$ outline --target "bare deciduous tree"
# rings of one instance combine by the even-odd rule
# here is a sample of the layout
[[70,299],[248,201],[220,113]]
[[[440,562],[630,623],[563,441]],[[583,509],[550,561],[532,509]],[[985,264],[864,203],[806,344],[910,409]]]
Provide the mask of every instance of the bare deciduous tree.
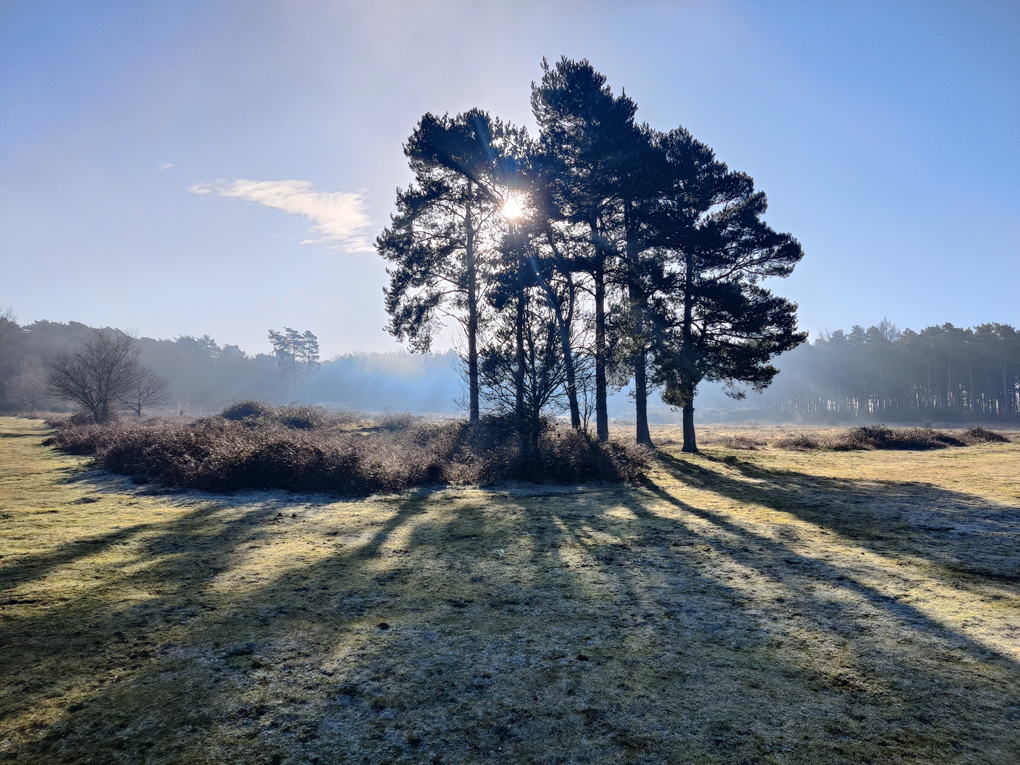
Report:
[[139,374],[128,392],[121,399],[122,405],[140,418],[144,408],[155,406],[163,403],[169,398],[170,392],[167,380],[146,369],[140,369]]
[[57,398],[77,404],[97,422],[107,422],[115,415],[117,404],[129,396],[146,370],[138,364],[139,351],[133,338],[125,334],[95,330],[91,339],[84,341],[83,349],[72,355],[61,356],[51,364],[51,373],[49,379],[49,392]]
[[46,395],[47,391],[47,372],[45,366],[35,356],[23,360],[19,365],[17,374],[13,379],[10,385],[10,398],[19,405],[27,409],[31,412],[35,412]]

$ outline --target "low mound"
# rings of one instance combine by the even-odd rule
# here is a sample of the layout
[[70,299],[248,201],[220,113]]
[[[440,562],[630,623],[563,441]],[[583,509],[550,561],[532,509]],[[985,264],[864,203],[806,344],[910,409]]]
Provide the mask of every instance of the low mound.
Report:
[[800,434],[781,437],[776,441],[774,445],[779,448],[785,449],[806,450],[811,450],[823,448],[822,441],[812,436]]
[[829,437],[804,434],[791,434],[776,440],[773,445],[781,449],[847,451],[870,450],[927,450],[966,446],[981,443],[1007,443],[1010,439],[981,427],[972,428],[958,437],[947,433],[929,428],[909,428],[895,429],[882,426],[854,427],[853,429]]
[[963,434],[963,438],[966,442],[971,444],[982,443],[1009,443],[1010,439],[998,433],[991,431],[979,426],[968,430]]
[[92,455],[97,466],[130,476],[140,483],[152,481],[167,486],[226,492],[248,489],[285,489],[294,491],[358,494],[403,490],[427,484],[490,484],[508,480],[564,482],[620,482],[640,479],[645,458],[641,450],[598,442],[577,431],[550,427],[542,433],[536,454],[523,447],[515,429],[497,419],[471,425],[461,422],[437,424],[396,417],[361,430],[341,429],[343,414],[312,407],[269,407],[245,410],[234,404],[221,415],[190,422],[168,420],[100,425],[68,425],[60,428],[49,443],[68,452]]
[[927,428],[915,428],[893,429],[882,426],[855,427],[837,436],[830,447],[838,451],[861,450],[925,450],[945,448],[951,446],[965,446],[964,442],[943,432]]

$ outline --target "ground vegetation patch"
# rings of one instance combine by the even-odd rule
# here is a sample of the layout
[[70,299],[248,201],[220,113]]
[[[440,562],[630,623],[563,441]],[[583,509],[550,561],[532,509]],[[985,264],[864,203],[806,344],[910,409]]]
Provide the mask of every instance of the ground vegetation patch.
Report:
[[378,418],[320,407],[274,407],[263,402],[247,401],[230,405],[221,415],[193,420],[178,418],[127,419],[105,424],[53,421],[56,431],[47,443],[70,453],[92,456],[94,466],[163,486],[227,492],[249,489],[279,489],[361,495],[438,484],[491,484],[509,480],[560,482],[619,482],[639,480],[648,457],[644,450],[615,443],[601,443],[581,432],[549,424],[542,430],[536,450],[507,419],[490,418],[471,425],[462,421],[429,421],[406,414],[386,414]]
[[[39,421],[3,419],[0,430],[0,759],[21,762],[379,762],[1008,763],[1020,759],[1015,732],[1020,721],[1020,446],[989,442],[964,449],[833,452],[705,445],[700,456],[662,447],[640,484],[508,484],[496,487],[442,486],[354,498],[274,490],[212,495],[196,491],[171,492],[90,467],[89,458],[41,446],[50,431]],[[772,430],[753,437],[771,443]]]
[[[754,450],[769,446],[780,449],[844,451],[885,450],[902,450],[919,451],[971,446],[989,443],[1009,443],[1011,439],[1005,435],[979,426],[967,429],[941,430],[928,427],[890,427],[883,425],[870,425],[843,429],[810,427],[786,428],[776,426],[761,428],[745,426],[733,427],[710,426],[700,440],[703,444],[741,450]],[[670,445],[676,442],[672,436],[667,436],[665,444]]]

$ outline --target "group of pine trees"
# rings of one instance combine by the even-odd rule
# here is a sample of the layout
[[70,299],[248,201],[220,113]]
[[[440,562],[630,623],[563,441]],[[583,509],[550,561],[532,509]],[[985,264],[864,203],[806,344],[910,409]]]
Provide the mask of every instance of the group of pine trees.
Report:
[[300,332],[286,326],[283,331],[269,330],[268,336],[273,348],[281,373],[289,379],[295,388],[299,383],[308,381],[314,373],[320,369],[319,356],[320,352],[317,337],[310,331]]
[[807,336],[796,329],[796,306],[761,286],[763,278],[788,276],[804,254],[794,237],[773,231],[762,219],[767,201],[748,175],[730,170],[682,127],[663,133],[635,120],[636,104],[623,93],[616,96],[588,62],[562,59],[553,66],[544,61],[541,82],[532,85],[531,101],[539,136],[476,109],[453,117],[425,114],[404,147],[415,181],[397,192],[397,211],[377,242],[378,251],[390,264],[386,300],[391,333],[424,351],[447,318],[458,322],[464,330],[470,420],[477,421],[483,407],[514,418],[535,444],[544,410],[557,405],[569,413],[572,427],[583,428],[592,409],[598,439],[608,438],[607,392],[633,381],[637,440],[648,444],[647,392],[658,385],[666,403],[683,410],[685,451],[696,451],[693,400],[701,380],[723,380],[738,397],[742,386],[761,391],[777,373],[769,359],[800,344]]
[[887,320],[867,329],[855,325],[849,333],[838,331],[822,335],[814,343],[802,346],[783,359],[782,372],[767,396],[767,408],[805,420],[842,421],[860,418],[889,421],[1015,421],[1020,419],[1020,333],[1010,324],[986,323],[968,330],[948,324],[901,332]]

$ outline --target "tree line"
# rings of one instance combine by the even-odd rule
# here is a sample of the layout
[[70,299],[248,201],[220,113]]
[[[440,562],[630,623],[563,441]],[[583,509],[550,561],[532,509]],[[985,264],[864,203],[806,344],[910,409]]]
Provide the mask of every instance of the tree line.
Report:
[[[730,405],[717,387],[705,392],[699,411],[711,418],[743,417],[837,423],[861,420],[897,422],[956,421],[1020,422],[1020,333],[1010,324],[986,323],[966,330],[949,324],[902,332],[886,320],[876,326],[826,333],[773,360],[780,371],[764,393]],[[309,375],[299,368],[297,388],[293,384],[291,360],[284,354],[247,355],[234,345],[218,345],[212,338],[183,336],[174,340],[136,339],[140,364],[168,382],[170,397],[162,407],[196,413],[217,411],[232,400],[254,398],[285,404],[297,400],[380,411],[385,408],[452,414],[467,410],[466,396],[458,396],[464,367],[455,354],[352,353],[322,362],[320,371]],[[80,351],[96,330],[80,323],[37,322],[21,327],[9,313],[0,316],[0,411],[29,411],[59,408],[62,404],[48,396],[47,385],[53,359]],[[610,398],[612,416],[630,420],[624,392]],[[585,399],[590,371],[585,371],[578,386],[582,414],[594,411]],[[649,416],[668,417],[657,394],[650,395]],[[99,331],[117,336],[125,334],[108,327]],[[125,399],[125,410],[138,413]]]
[[298,396],[320,366],[317,337],[310,332],[298,332],[289,328],[268,332],[275,353],[248,356],[237,345],[219,345],[210,336],[182,336],[172,340],[136,338],[116,328],[94,328],[78,322],[60,323],[40,320],[24,326],[19,325],[11,310],[0,313],[0,410],[30,411],[61,408],[64,404],[86,411],[95,419],[104,421],[120,410],[140,415],[146,410],[166,404],[182,412],[213,411],[232,399],[247,398],[284,402]]
[[769,359],[800,344],[807,336],[796,328],[796,305],[761,286],[763,278],[788,276],[804,254],[792,235],[774,232],[762,219],[768,203],[749,175],[731,170],[681,126],[664,133],[636,121],[637,104],[623,93],[617,96],[588,62],[563,58],[553,65],[543,60],[541,82],[532,84],[531,105],[540,133],[533,139],[526,130],[476,109],[452,117],[425,114],[403,148],[415,180],[396,194],[396,213],[377,241],[378,252],[390,263],[385,294],[390,332],[418,351],[427,350],[436,332],[450,320],[463,330],[469,417],[476,422],[484,409],[512,417],[535,445],[543,416],[567,411],[573,428],[585,428],[593,415],[597,438],[608,439],[607,392],[633,382],[637,442],[651,443],[647,417],[648,391],[658,386],[666,403],[683,410],[684,451],[696,451],[693,412],[698,385],[705,380],[726,381],[733,396],[765,388],[777,373]]
[[[467,408],[457,403],[461,386],[458,374],[459,361],[453,352],[412,356],[405,353],[352,353],[320,361],[316,335],[286,328],[273,332],[283,343],[271,353],[247,354],[236,345],[221,344],[209,336],[180,336],[174,339],[133,338],[132,345],[138,349],[137,364],[166,381],[169,395],[159,410],[197,414],[219,411],[233,400],[254,399],[283,404],[301,401],[380,412],[388,407],[394,410],[454,414]],[[12,311],[0,311],[0,412],[62,411],[75,406],[53,398],[48,388],[53,361],[79,353],[99,333],[113,338],[130,336],[117,329],[92,327],[80,322],[63,323],[47,321],[19,324]],[[135,408],[123,405],[123,411],[136,413]],[[149,404],[142,404],[142,411],[150,411]]]
[[866,329],[856,324],[848,334],[841,330],[824,334],[787,355],[782,361],[782,372],[764,398],[765,409],[806,420],[835,421],[862,419],[897,421],[1020,421],[1020,334],[1013,325],[987,322],[972,328],[959,328],[950,323],[923,328],[920,332],[899,329],[885,319],[880,324]]

